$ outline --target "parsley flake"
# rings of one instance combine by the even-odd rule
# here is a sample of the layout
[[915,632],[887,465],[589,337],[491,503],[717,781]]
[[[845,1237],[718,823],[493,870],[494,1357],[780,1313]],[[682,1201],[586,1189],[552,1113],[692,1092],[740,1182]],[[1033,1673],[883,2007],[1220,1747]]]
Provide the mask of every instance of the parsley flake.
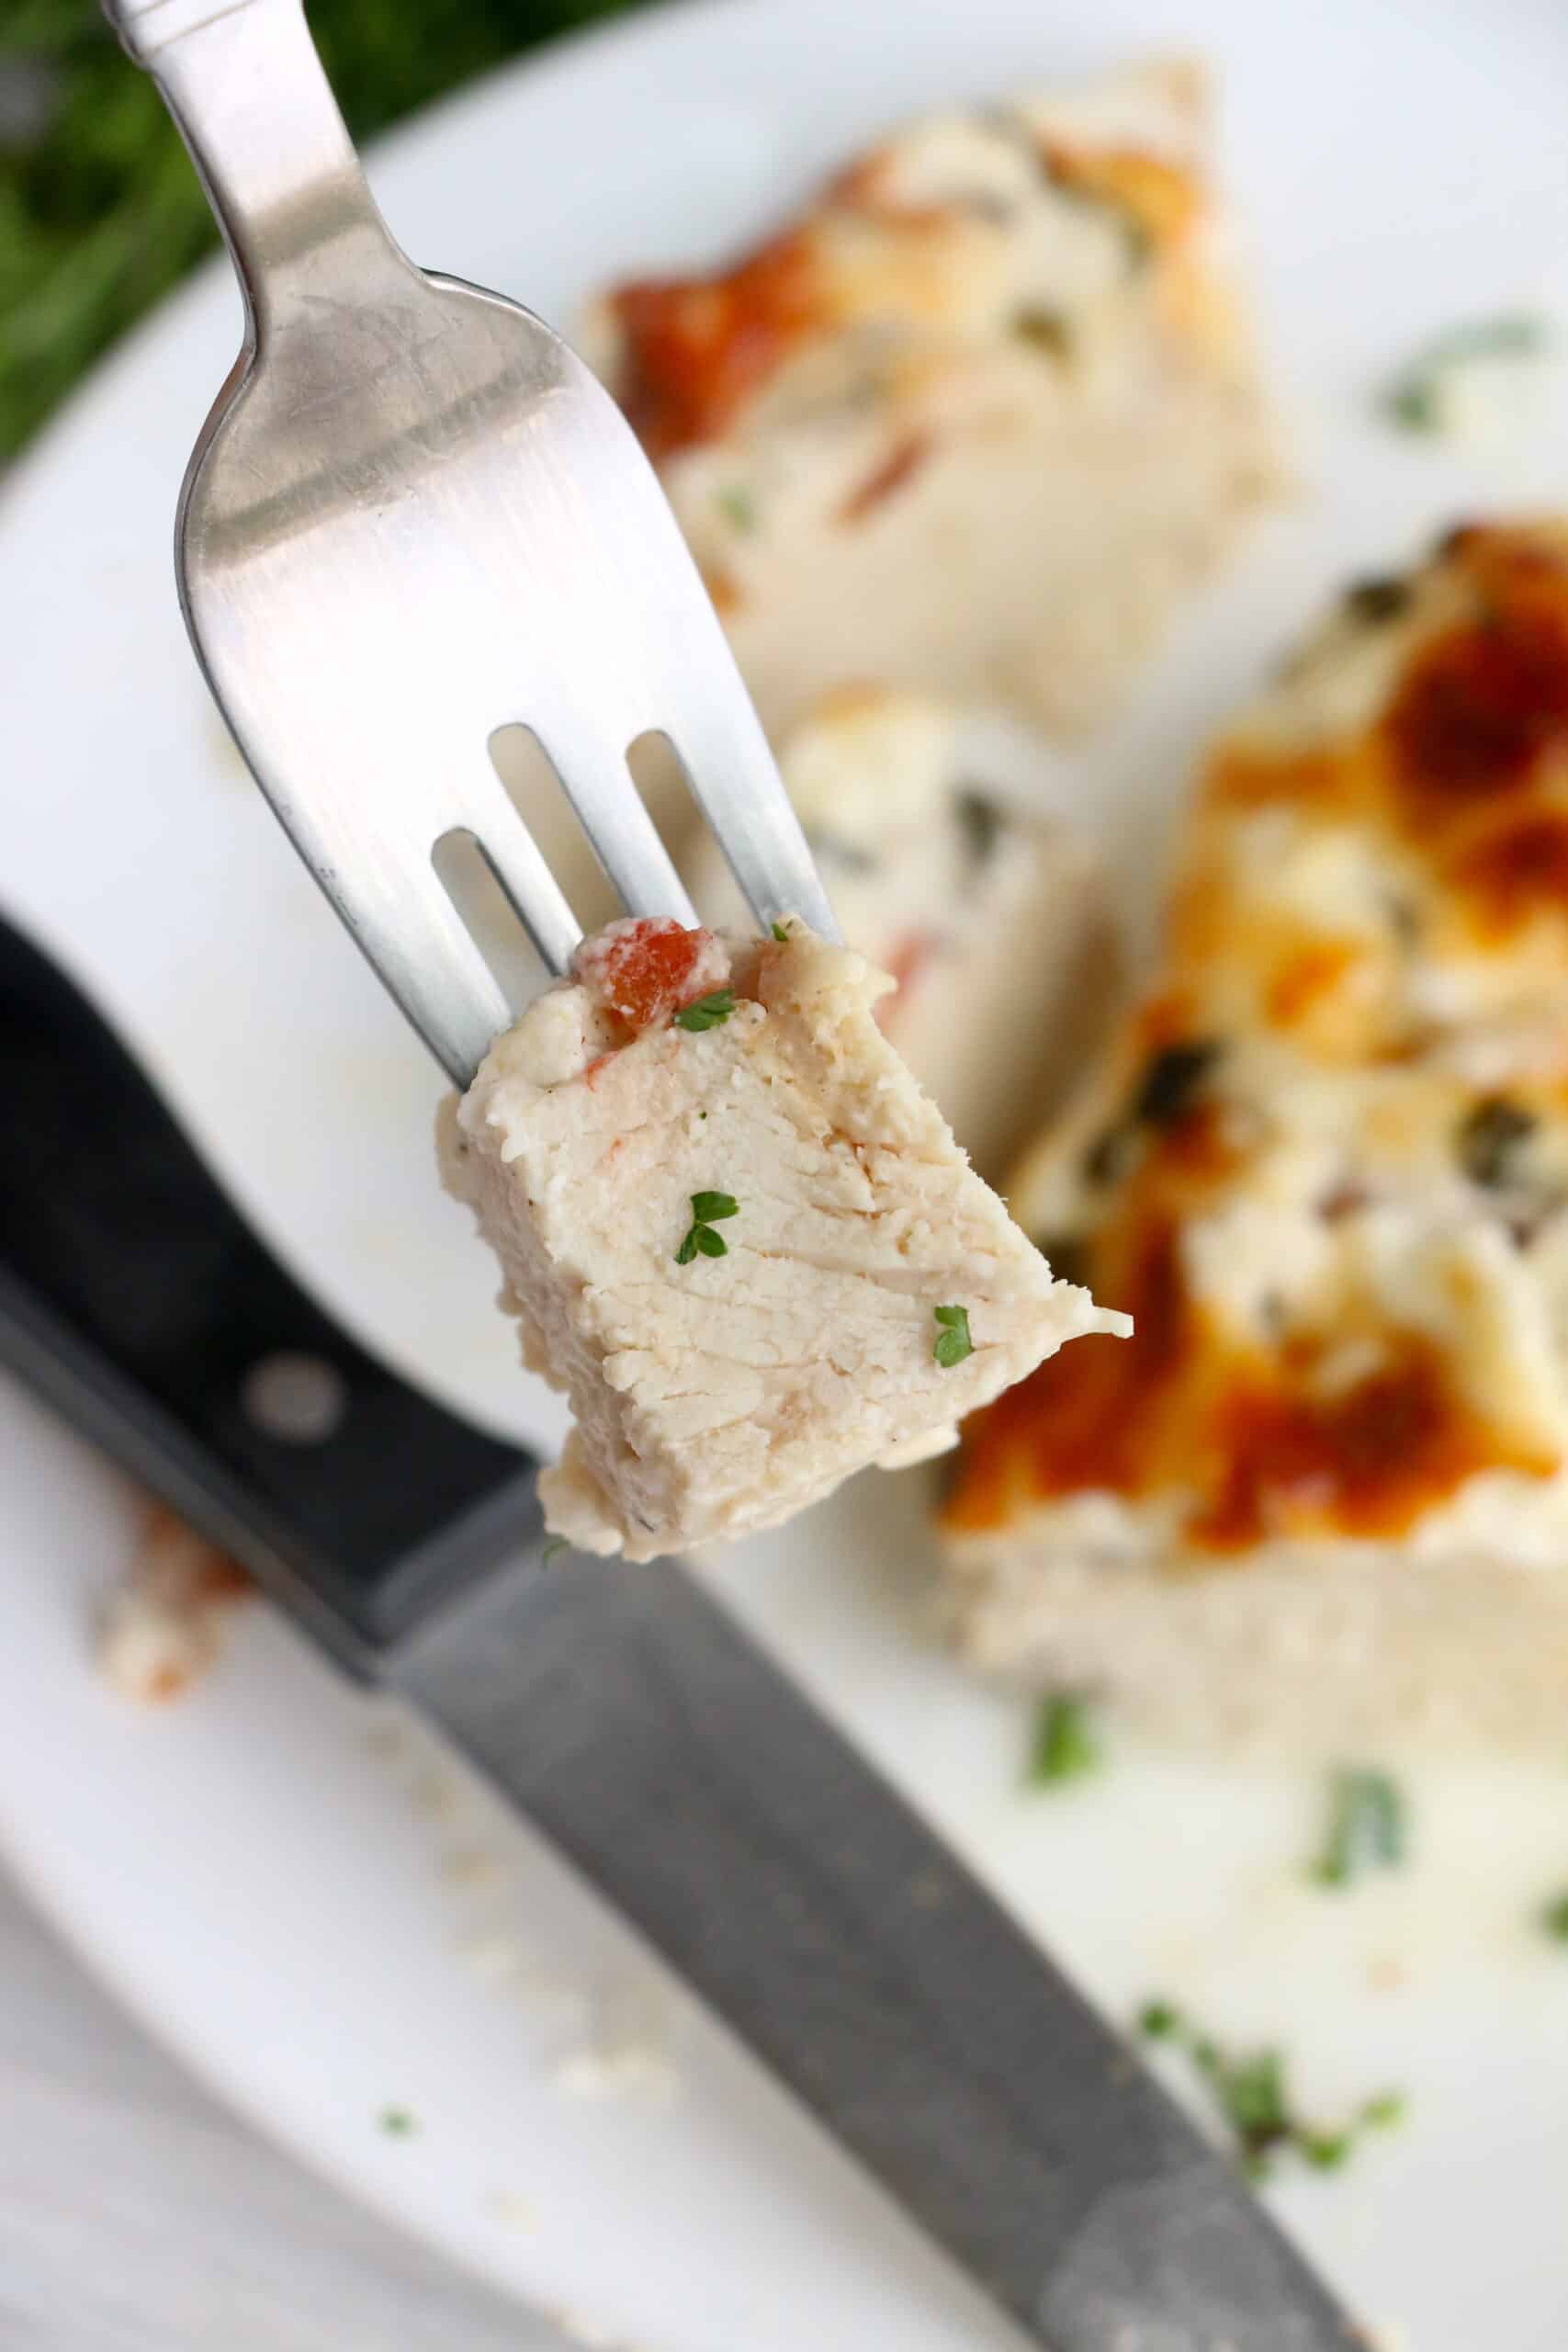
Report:
[[1081,1694],[1061,1691],[1051,1693],[1042,1702],[1035,1724],[1029,1762],[1028,1778],[1031,1786],[1054,1787],[1086,1777],[1100,1769],[1105,1759],[1088,1702]]
[[1385,2091],[1365,2100],[1345,2122],[1326,2128],[1303,2120],[1294,2109],[1285,2057],[1276,2046],[1233,2053],[1194,2029],[1171,2002],[1156,1999],[1146,2002],[1137,2016],[1137,2030],[1145,2039],[1165,2041],[1180,2050],[1205,2087],[1217,2116],[1231,2132],[1234,2154],[1242,2170],[1254,2181],[1267,2178],[1276,2154],[1292,2153],[1312,2168],[1327,2172],[1344,2167],[1367,2132],[1392,2128],[1404,2119],[1407,2102],[1399,2092]]
[[1346,1768],[1336,1772],[1332,1780],[1330,1825],[1324,1851],[1312,1869],[1311,1874],[1321,1885],[1344,1886],[1368,1870],[1398,1868],[1405,1860],[1406,1825],[1404,1798],[1397,1783],[1386,1773],[1364,1768]]
[[932,1351],[935,1362],[942,1369],[953,1368],[974,1352],[974,1344],[970,1334],[967,1308],[961,1305],[937,1306],[933,1311],[939,1329]]
[[791,935],[786,924],[776,919],[771,924],[772,936],[775,942],[787,943]]
[[1559,1941],[1568,1943],[1568,1890],[1553,1897],[1542,1909],[1540,1915],[1540,1926],[1548,1936]]
[[1550,348],[1551,336],[1544,320],[1529,314],[1513,314],[1460,325],[1432,343],[1389,387],[1385,396],[1386,409],[1393,421],[1408,431],[1430,432],[1444,424],[1444,386],[1450,370],[1473,361],[1498,358],[1529,359],[1540,357]]
[[570,1549],[568,1538],[558,1535],[546,1544],[541,1553],[539,1565],[543,1567],[550,1565],[557,1556]]
[[755,502],[750,490],[739,483],[719,488],[715,494],[715,503],[736,532],[742,535],[751,533],[757,526],[758,517]]
[[728,1020],[734,1009],[735,1001],[733,989],[726,987],[685,1006],[673,1016],[674,1025],[688,1032],[700,1033],[721,1024]]
[[380,2130],[389,2137],[409,2137],[414,2135],[419,2128],[416,2120],[407,2109],[388,2106],[381,2112],[378,2120]]
[[739,1213],[739,1204],[733,1197],[721,1192],[709,1190],[690,1195],[693,1221],[675,1255],[675,1263],[682,1265],[689,1264],[698,1254],[716,1259],[728,1254],[728,1247],[722,1236],[712,1229],[716,1222],[734,1216]]

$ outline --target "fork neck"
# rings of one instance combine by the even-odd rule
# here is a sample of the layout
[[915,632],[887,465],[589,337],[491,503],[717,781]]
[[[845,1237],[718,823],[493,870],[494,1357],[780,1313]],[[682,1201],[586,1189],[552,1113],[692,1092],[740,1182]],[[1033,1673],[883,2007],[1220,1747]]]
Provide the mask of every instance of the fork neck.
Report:
[[387,273],[405,277],[410,267],[377,208],[305,21],[302,0],[104,0],[106,12],[131,59],[151,72],[188,149],[222,231],[240,279],[253,339],[261,345],[282,310],[330,299],[340,284],[360,301]]

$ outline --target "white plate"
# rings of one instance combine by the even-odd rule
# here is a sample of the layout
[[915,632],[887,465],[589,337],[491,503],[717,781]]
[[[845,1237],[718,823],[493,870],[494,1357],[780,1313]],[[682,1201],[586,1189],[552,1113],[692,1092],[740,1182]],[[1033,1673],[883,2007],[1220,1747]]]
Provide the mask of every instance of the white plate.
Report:
[[[129,1498],[75,1444],[10,1393],[0,1397],[0,1838],[36,1894],[146,2019],[247,2111],[319,2165],[500,2282],[651,2352],[1002,2346],[1001,2326],[521,1829],[256,1611],[211,1682],[166,1715],[130,1714],[94,1682],[85,1649],[92,1604],[126,1554]],[[1312,496],[1272,527],[1186,628],[1093,761],[1090,799],[1111,842],[1143,844],[1122,870],[1129,910],[1150,902],[1159,841],[1194,743],[1334,580],[1396,560],[1455,512],[1568,491],[1568,435],[1475,460],[1392,438],[1370,417],[1367,387],[1433,328],[1561,289],[1568,222],[1561,120],[1568,29],[1547,6],[1326,4],[1286,13],[1235,0],[757,0],[641,18],[562,50],[442,108],[387,149],[374,175],[395,225],[419,256],[514,291],[562,321],[599,274],[713,253],[760,226],[855,141],[911,104],[1071,71],[1145,47],[1197,44],[1224,69],[1229,171],[1251,229],[1275,352],[1298,397]],[[1018,1710],[966,1686],[923,1634],[919,1485],[870,1479],[831,1511],[725,1566],[733,1602],[1119,2014],[1156,1989],[1186,1999],[1222,2032],[1282,2041],[1308,2105],[1328,2114],[1389,2082],[1410,2090],[1412,2120],[1341,2177],[1286,2181],[1280,2207],[1373,2321],[1405,2323],[1414,2352],[1559,2352],[1568,2334],[1568,1961],[1532,1927],[1531,1907],[1568,1877],[1568,1811],[1554,1776],[1518,1770],[1422,1772],[1412,1869],[1336,1900],[1303,1882],[1319,1798],[1309,1775],[1233,1775],[1122,1749],[1114,1772],[1071,1798],[1021,1796]],[[426,1136],[436,1081],[225,751],[182,641],[165,550],[182,460],[236,338],[235,296],[209,274],[106,368],[10,487],[1,632],[8,679],[5,898],[118,1012],[248,1207],[328,1301],[389,1356],[492,1425],[551,1434],[555,1408],[521,1381],[465,1220],[437,1198]],[[652,2051],[592,2054],[652,2006]],[[406,2139],[377,2129],[389,2104],[418,2117]]]

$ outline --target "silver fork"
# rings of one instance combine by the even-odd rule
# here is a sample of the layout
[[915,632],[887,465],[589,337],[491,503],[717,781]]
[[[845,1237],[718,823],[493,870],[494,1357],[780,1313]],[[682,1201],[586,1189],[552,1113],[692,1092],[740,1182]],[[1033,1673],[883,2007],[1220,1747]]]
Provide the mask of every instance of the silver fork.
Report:
[[245,345],[197,439],[177,510],[176,568],[185,617],[208,682],[260,786],[359,945],[452,1078],[463,1085],[513,1012],[435,870],[434,850],[453,834],[471,837],[549,969],[564,968],[581,928],[491,763],[490,738],[521,720],[536,737],[628,911],[694,920],[689,899],[632,779],[627,748],[650,730],[667,736],[760,923],[791,910],[836,937],[829,902],[712,607],[652,470],[613,401],[559,336],[514,302],[410,263],[377,209],[296,0],[104,0],[130,58],[151,70],[191,153],[233,259],[246,306]]

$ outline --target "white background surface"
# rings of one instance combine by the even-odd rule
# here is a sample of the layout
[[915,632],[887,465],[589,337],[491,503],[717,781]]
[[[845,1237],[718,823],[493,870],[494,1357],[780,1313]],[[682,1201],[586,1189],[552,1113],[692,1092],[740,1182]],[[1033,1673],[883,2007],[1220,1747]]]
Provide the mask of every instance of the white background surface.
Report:
[[554,2352],[565,2343],[555,2329],[479,2287],[305,2173],[241,2123],[144,2037],[62,1950],[6,1878],[0,1875],[0,2343],[6,2352]]
[[[470,1790],[431,1805],[424,1765],[373,1750],[366,1709],[258,1610],[209,1686],[152,1724],[117,1709],[89,1675],[85,1627],[130,1542],[125,1497],[56,1431],[0,1394],[0,1838],[37,1896],[165,2040],[301,2155],[522,2297],[573,2306],[645,2352],[976,2351],[1004,2339],[923,2246],[700,2019],[687,2018],[675,2095],[573,2102],[558,2077],[604,1998],[646,1967],[599,1907]],[[1335,581],[1396,561],[1457,513],[1568,490],[1563,435],[1531,442],[1521,465],[1393,441],[1371,416],[1369,389],[1434,329],[1562,289],[1568,225],[1562,128],[1568,30],[1554,0],[1258,8],[1252,0],[784,1],[637,26],[446,107],[388,153],[376,182],[417,255],[520,293],[563,321],[596,275],[714,249],[755,228],[826,162],[902,107],[958,88],[978,93],[1155,43],[1196,40],[1224,70],[1229,172],[1250,225],[1275,352],[1297,395],[1307,495],[1187,625],[1095,758],[1084,810],[1145,854],[1121,868],[1129,907],[1146,900],[1191,750]],[[739,1609],[1120,2017],[1153,1990],[1176,1994],[1226,2036],[1287,2042],[1309,2110],[1328,2120],[1388,2080],[1411,2090],[1412,2124],[1344,2178],[1286,2183],[1280,2209],[1376,2322],[1408,2322],[1412,2352],[1561,2352],[1568,2335],[1568,1962],[1530,1927],[1531,1905],[1568,1876],[1562,1772],[1412,1772],[1419,1834],[1410,1871],[1335,1903],[1303,1880],[1322,1807],[1313,1776],[1208,1773],[1124,1750],[1103,1783],[1055,1804],[1020,1795],[1021,1711],[968,1687],[928,1641],[916,1606],[926,1538],[908,1483],[877,1480],[723,1571]],[[168,587],[167,527],[183,453],[233,349],[233,295],[213,279],[181,300],[92,387],[16,485],[5,527],[6,899],[118,1013],[266,1229],[372,1342],[494,1423],[525,1409],[490,1273],[429,1172],[430,1072],[222,751],[191,670]],[[154,2222],[138,2212],[141,2133],[65,2070],[37,2069],[85,2127],[54,2175],[0,2106],[0,2155],[39,2231],[103,2278],[198,2232],[221,2163],[195,2167]],[[520,1991],[475,1977],[469,1893],[453,1893],[453,1847],[475,1834],[503,1860],[498,1908],[536,1972]],[[419,2139],[391,2143],[374,2125],[389,2101],[420,2113]],[[543,1980],[589,1992],[575,2024],[538,1996]],[[141,2345],[84,2327],[55,2340],[81,2352]],[[183,2284],[147,2344],[178,2346]],[[205,2345],[242,2347],[209,2314]]]

